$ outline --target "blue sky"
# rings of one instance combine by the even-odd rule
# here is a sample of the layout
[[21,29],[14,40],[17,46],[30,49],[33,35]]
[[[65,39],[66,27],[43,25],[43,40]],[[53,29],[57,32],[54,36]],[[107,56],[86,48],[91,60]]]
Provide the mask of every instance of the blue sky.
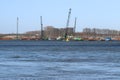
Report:
[[66,26],[66,22],[68,14],[69,8],[72,8],[72,11],[70,21],[70,26],[73,26],[74,22],[74,18],[77,17],[77,31],[82,31],[82,29],[86,27],[93,28],[105,28],[111,29],[120,30],[120,0],[0,0],[0,33],[15,33],[16,31],[16,21],[17,15],[19,18],[19,31],[20,33],[33,30],[39,30],[40,28],[40,16],[43,16],[43,22],[44,26],[52,26],[60,28],[62,28]]

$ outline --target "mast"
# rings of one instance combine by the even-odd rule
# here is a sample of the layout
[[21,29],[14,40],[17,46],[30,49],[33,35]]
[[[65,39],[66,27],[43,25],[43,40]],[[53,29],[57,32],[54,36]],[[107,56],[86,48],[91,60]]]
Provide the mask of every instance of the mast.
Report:
[[42,16],[40,16],[41,26],[41,41],[43,38],[43,25],[42,20]]
[[18,39],[18,28],[19,22],[19,18],[17,16],[17,26],[16,37],[17,41]]
[[68,17],[66,25],[66,29],[65,36],[65,41],[67,38],[68,34],[68,30],[70,18],[71,12],[71,7],[69,10]]

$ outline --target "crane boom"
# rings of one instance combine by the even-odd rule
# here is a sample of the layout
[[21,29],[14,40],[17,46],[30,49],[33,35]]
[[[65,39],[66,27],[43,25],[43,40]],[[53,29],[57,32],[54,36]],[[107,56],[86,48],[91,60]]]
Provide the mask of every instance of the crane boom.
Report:
[[42,16],[40,16],[41,26],[41,41],[43,38],[43,25],[42,20]]
[[74,34],[76,30],[76,28],[77,18],[75,16],[74,28]]
[[67,39],[68,33],[68,29],[70,20],[71,12],[71,7],[69,10],[68,17],[66,25],[66,29],[65,36],[65,41]]
[[17,27],[16,38],[18,41],[18,28],[19,22],[19,18],[17,16]]

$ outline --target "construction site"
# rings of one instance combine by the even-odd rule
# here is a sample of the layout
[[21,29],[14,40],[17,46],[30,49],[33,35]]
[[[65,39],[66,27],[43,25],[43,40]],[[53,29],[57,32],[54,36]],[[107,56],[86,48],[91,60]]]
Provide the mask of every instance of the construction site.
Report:
[[105,29],[91,28],[87,27],[89,28],[85,28],[81,31],[83,32],[76,32],[77,19],[75,16],[74,26],[72,27],[69,26],[71,13],[71,9],[70,7],[68,14],[67,22],[65,27],[63,28],[57,28],[53,26],[49,26],[43,27],[42,15],[41,17],[40,15],[40,25],[41,23],[40,27],[41,26],[40,30],[32,31],[28,31],[24,33],[19,33],[19,29],[18,31],[19,25],[19,19],[17,16],[17,21],[16,25],[17,23],[16,29],[16,33],[4,34],[0,34],[0,40],[60,40],[65,41],[63,40],[67,41],[65,40],[72,41],[108,41],[115,40],[119,41],[120,39],[120,31],[116,30]]

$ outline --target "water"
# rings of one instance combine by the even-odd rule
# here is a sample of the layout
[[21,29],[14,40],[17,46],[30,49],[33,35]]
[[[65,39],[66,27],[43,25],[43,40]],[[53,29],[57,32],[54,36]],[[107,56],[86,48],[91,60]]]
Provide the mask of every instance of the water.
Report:
[[91,42],[86,41],[76,42],[52,41],[0,41],[0,80],[120,80],[120,42],[118,41],[109,42],[95,41],[89,41]]

